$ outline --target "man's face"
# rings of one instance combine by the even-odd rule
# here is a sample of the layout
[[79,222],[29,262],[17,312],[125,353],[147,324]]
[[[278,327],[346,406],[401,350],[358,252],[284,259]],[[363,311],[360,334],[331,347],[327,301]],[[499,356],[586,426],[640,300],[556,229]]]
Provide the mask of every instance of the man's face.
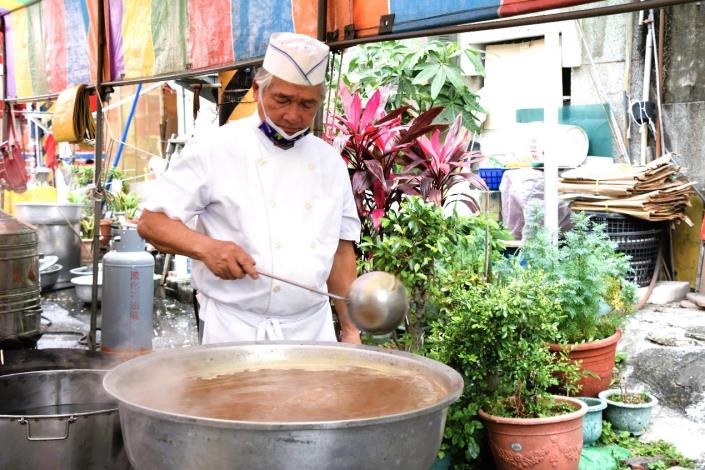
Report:
[[261,108],[263,104],[270,119],[288,134],[293,134],[305,128],[310,127],[317,111],[322,101],[321,92],[321,85],[308,86],[294,84],[280,79],[275,76],[268,87],[262,90],[261,101],[259,94],[259,89],[255,83],[254,95],[258,101],[258,111],[261,119],[265,119]]

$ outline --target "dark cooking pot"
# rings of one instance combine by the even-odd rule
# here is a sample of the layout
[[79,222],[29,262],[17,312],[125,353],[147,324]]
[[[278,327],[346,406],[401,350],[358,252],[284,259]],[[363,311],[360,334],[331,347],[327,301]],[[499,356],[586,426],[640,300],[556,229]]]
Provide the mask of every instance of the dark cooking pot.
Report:
[[130,468],[124,451],[119,423],[117,404],[102,388],[101,383],[105,370],[53,370],[19,373],[0,376],[0,440],[3,449],[0,453],[0,468],[17,470],[26,469],[107,469],[114,470]]
[[[234,343],[155,352],[127,361],[108,372],[104,380],[105,390],[119,401],[121,423],[129,459],[134,468],[148,470],[205,468],[212,469],[381,469],[428,470],[433,464],[442,438],[447,409],[461,394],[463,383],[459,374],[443,364],[412,354],[370,347],[328,343],[271,342],[267,343]],[[410,411],[366,418],[332,421],[278,422],[240,421],[193,416],[164,409],[163,400],[153,398],[175,393],[180,384],[194,377],[210,377],[237,372],[276,368],[312,370],[339,370],[350,365],[383,371],[392,375],[421,377],[437,385],[440,392],[433,401]],[[342,397],[346,399],[363,401],[363,397]],[[391,394],[387,398],[390,402],[400,398]],[[335,390],[335,384],[330,384],[326,391]]]

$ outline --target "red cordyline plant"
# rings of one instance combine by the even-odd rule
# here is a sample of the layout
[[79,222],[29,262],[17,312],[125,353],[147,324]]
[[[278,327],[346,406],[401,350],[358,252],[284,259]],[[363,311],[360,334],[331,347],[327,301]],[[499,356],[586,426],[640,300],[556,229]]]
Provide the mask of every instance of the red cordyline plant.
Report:
[[[384,114],[385,101],[378,89],[363,106],[359,93],[351,94],[347,88],[341,84],[339,88],[342,101],[343,114],[332,116],[328,123],[328,132],[326,136],[341,153],[351,172],[352,186],[359,215],[363,221],[369,219],[375,229],[379,228],[381,219],[392,204],[400,200],[402,192],[399,188],[397,170],[400,165],[401,152],[413,145],[418,137],[446,126],[432,124],[433,119],[441,112],[443,108],[433,108],[422,114],[406,125],[402,125],[402,115],[410,109],[408,105]],[[331,127],[338,131],[337,137],[331,134]]]
[[[401,183],[398,189],[409,195],[417,195],[434,204],[444,207],[450,195],[450,189],[457,184],[467,182],[472,187],[484,190],[488,189],[483,179],[470,171],[471,165],[483,159],[482,153],[468,151],[470,132],[462,126],[462,115],[458,115],[442,141],[440,129],[434,130],[430,138],[425,135],[418,136],[410,147],[405,149],[401,158],[405,165],[404,169],[398,178]],[[480,210],[476,201],[466,193],[459,193],[454,196],[458,202],[465,203],[474,213]]]

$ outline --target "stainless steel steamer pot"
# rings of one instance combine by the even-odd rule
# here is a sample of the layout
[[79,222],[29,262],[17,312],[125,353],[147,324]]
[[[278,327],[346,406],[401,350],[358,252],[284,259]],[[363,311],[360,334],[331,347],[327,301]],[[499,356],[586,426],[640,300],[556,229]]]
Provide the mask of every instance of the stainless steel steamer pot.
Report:
[[[371,347],[329,343],[270,342],[266,343],[235,343],[156,352],[125,362],[107,373],[103,383],[107,392],[119,401],[121,423],[128,456],[134,468],[147,470],[204,468],[213,469],[381,469],[428,470],[434,462],[442,437],[448,406],[459,398],[463,387],[461,376],[451,368],[426,358],[407,353]],[[265,423],[224,420],[182,415],[141,405],[139,401],[140,384],[149,383],[165,377],[190,377],[232,372],[246,368],[257,368],[284,361],[294,367],[304,367],[308,364],[342,367],[347,365],[383,367],[387,370],[402,369],[406,372],[422,374],[442,387],[446,393],[437,403],[415,410],[398,414],[357,420],[294,423],[280,422]]]
[[117,403],[106,393],[101,385],[105,370],[48,370],[18,373],[0,376],[0,440],[2,447],[0,454],[0,468],[17,470],[54,469],[94,469],[117,470],[130,469],[124,449],[119,423]]

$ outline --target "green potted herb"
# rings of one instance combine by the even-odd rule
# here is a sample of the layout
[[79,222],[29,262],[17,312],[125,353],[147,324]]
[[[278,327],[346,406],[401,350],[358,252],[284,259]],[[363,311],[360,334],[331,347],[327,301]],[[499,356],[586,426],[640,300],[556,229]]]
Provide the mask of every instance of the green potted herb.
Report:
[[657,405],[658,401],[655,396],[645,390],[635,391],[628,389],[626,382],[622,382],[619,388],[606,390],[599,393],[599,397],[607,403],[607,408],[605,412],[606,419],[611,423],[614,429],[619,430],[626,431],[636,436],[643,434],[650,423],[652,409]]
[[545,274],[538,270],[517,267],[488,284],[459,269],[445,277],[441,285],[440,317],[434,324],[428,343],[429,357],[445,363],[462,373],[465,385],[463,396],[449,411],[442,450],[451,453],[456,461],[472,461],[480,455],[483,427],[487,429],[492,455],[498,468],[518,468],[513,466],[539,457],[541,461],[556,461],[558,468],[577,468],[582,445],[582,418],[587,408],[585,404],[572,398],[552,396],[549,390],[558,383],[557,374],[571,371],[574,366],[555,360],[547,347],[548,342],[558,333],[557,326],[564,316],[556,299],[558,286],[547,279]]
[[124,217],[124,221],[131,221],[137,219],[137,212],[139,208],[140,198],[136,193],[128,193],[121,191],[109,198],[108,203],[109,207],[117,218]]
[[627,257],[616,251],[616,245],[609,239],[602,225],[592,224],[585,214],[574,214],[572,218],[573,228],[563,233],[563,238],[557,245],[553,243],[547,229],[542,225],[538,208],[533,207],[528,218],[524,245],[520,255],[529,266],[544,271],[549,281],[558,285],[557,299],[564,314],[550,348],[555,352],[562,349],[568,351],[571,358],[580,364],[585,373],[579,384],[579,394],[586,396],[596,396],[599,392],[608,388],[612,377],[617,343],[621,336],[620,327],[631,312],[635,297],[636,287],[625,279],[630,267]]

